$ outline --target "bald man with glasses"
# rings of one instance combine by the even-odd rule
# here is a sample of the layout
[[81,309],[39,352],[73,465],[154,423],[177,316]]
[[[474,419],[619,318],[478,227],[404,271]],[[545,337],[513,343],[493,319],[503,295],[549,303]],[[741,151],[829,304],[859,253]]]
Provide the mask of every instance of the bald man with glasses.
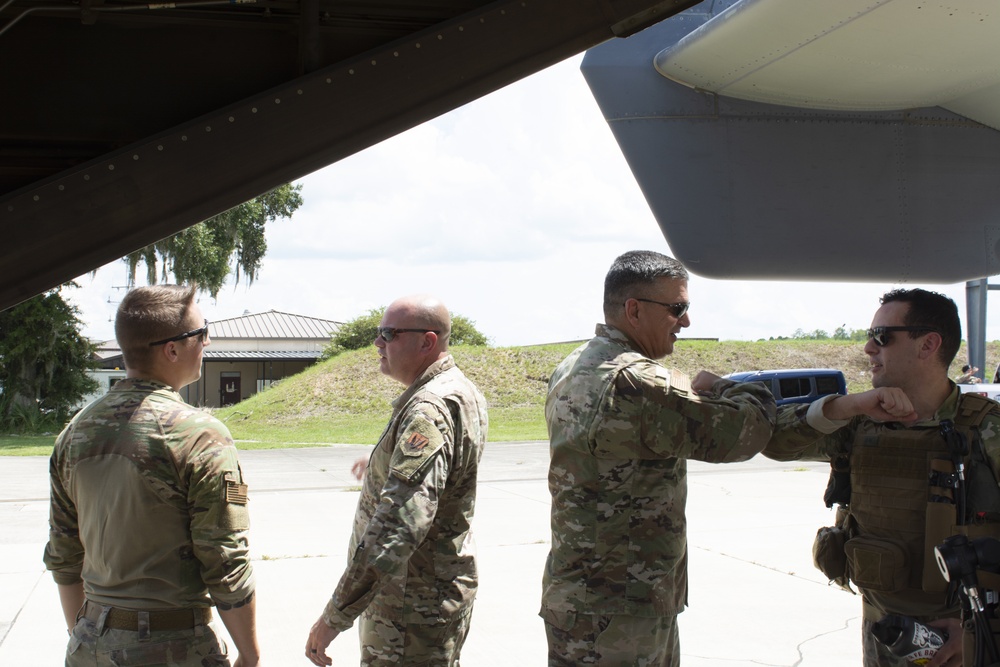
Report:
[[488,421],[484,396],[456,365],[448,347],[451,325],[448,309],[435,298],[421,294],[397,299],[386,309],[374,340],[382,373],[407,387],[393,403],[392,418],[366,464],[355,468],[363,481],[349,548],[349,562],[329,602],[310,631],[304,655],[315,665],[332,665],[325,648],[359,619],[361,665],[395,665],[457,666],[469,627],[478,581],[474,543],[471,532],[475,503],[478,466],[487,437]]
[[863,650],[865,667],[906,667],[906,660],[893,655],[873,636],[872,625],[888,614],[900,614],[947,631],[950,637],[926,667],[962,665],[962,633],[958,604],[950,600],[932,551],[943,539],[977,525],[977,535],[999,535],[1000,405],[984,397],[961,393],[947,372],[961,344],[961,326],[956,304],[944,295],[919,289],[886,292],[874,316],[864,351],[869,357],[873,389],[859,394],[826,396],[810,404],[782,408],[774,435],[763,454],[778,460],[831,460],[833,471],[825,499],[828,506],[839,505],[835,528],[820,530],[817,565],[834,582],[857,585],[863,597]]

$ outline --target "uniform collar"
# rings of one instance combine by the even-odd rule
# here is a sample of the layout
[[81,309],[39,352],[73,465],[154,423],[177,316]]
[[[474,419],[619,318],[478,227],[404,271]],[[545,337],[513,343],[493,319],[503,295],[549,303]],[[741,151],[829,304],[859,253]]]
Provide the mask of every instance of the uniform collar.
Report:
[[961,393],[959,388],[954,382],[949,380],[952,387],[952,391],[937,410],[929,422],[937,423],[946,420],[950,420],[954,421],[958,411],[959,398]]
[[909,424],[904,424],[897,422],[886,422],[891,424],[895,424],[897,428],[930,427],[936,427],[943,421],[947,420],[954,421],[958,411],[959,403],[959,398],[961,393],[957,385],[951,381],[952,388],[951,392],[939,407],[931,418],[922,420]]
[[435,362],[430,366],[398,397],[392,402],[392,406],[395,411],[408,402],[409,400],[417,391],[434,377],[456,366],[453,355],[449,354]]
[[146,378],[123,378],[114,384],[109,391],[113,392],[122,391],[133,391],[137,390],[146,391],[157,391],[166,390],[172,393],[176,393],[172,387],[158,380]]
[[646,355],[641,351],[627,334],[612,325],[600,323],[596,325],[595,334],[599,337],[605,338],[627,350],[638,352],[644,356]]

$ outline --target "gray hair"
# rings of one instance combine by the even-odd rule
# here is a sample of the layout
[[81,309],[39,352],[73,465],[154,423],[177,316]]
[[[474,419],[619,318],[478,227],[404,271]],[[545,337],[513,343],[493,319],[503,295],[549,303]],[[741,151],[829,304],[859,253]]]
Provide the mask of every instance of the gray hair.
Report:
[[636,296],[636,292],[653,285],[661,278],[680,280],[688,280],[688,272],[678,260],[653,251],[635,250],[624,253],[614,260],[606,276],[604,288],[604,313],[607,320],[615,319],[622,311],[626,299]]

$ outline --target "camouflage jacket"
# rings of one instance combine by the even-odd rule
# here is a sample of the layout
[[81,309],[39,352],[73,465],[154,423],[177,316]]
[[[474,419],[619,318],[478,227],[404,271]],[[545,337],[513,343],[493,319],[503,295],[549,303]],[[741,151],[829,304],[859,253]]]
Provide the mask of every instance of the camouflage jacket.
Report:
[[58,437],[50,462],[51,501],[49,538],[43,560],[58,584],[74,584],[82,580],[87,598],[101,604],[134,609],[158,609],[239,604],[255,591],[247,543],[248,518],[246,494],[234,444],[226,427],[215,418],[184,403],[179,394],[157,381],[126,379],[117,383],[108,393],[79,412]]
[[761,386],[718,379],[710,395],[695,395],[686,376],[642,355],[621,330],[598,324],[596,337],[576,350],[556,368],[550,380],[545,412],[550,438],[551,548],[543,575],[542,617],[555,623],[555,615],[576,613],[617,614],[650,617],[677,615],[687,603],[686,507],[686,459],[720,462],[747,460],[760,451],[770,437],[775,413],[774,397]]
[[488,423],[484,396],[461,372],[450,355],[429,367],[393,404],[393,416],[370,457],[357,509],[349,551],[349,563],[322,615],[326,624],[344,632],[365,609],[377,617],[407,623],[439,623],[471,611],[478,581],[471,527],[474,512],[478,466],[487,436]]

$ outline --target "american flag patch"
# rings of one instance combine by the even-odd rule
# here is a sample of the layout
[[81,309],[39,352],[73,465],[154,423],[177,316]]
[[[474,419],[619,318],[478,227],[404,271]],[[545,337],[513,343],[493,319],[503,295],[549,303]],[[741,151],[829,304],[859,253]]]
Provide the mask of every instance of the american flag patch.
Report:
[[224,499],[226,503],[245,505],[248,503],[248,486],[245,484],[241,484],[228,479],[225,482],[225,490]]

